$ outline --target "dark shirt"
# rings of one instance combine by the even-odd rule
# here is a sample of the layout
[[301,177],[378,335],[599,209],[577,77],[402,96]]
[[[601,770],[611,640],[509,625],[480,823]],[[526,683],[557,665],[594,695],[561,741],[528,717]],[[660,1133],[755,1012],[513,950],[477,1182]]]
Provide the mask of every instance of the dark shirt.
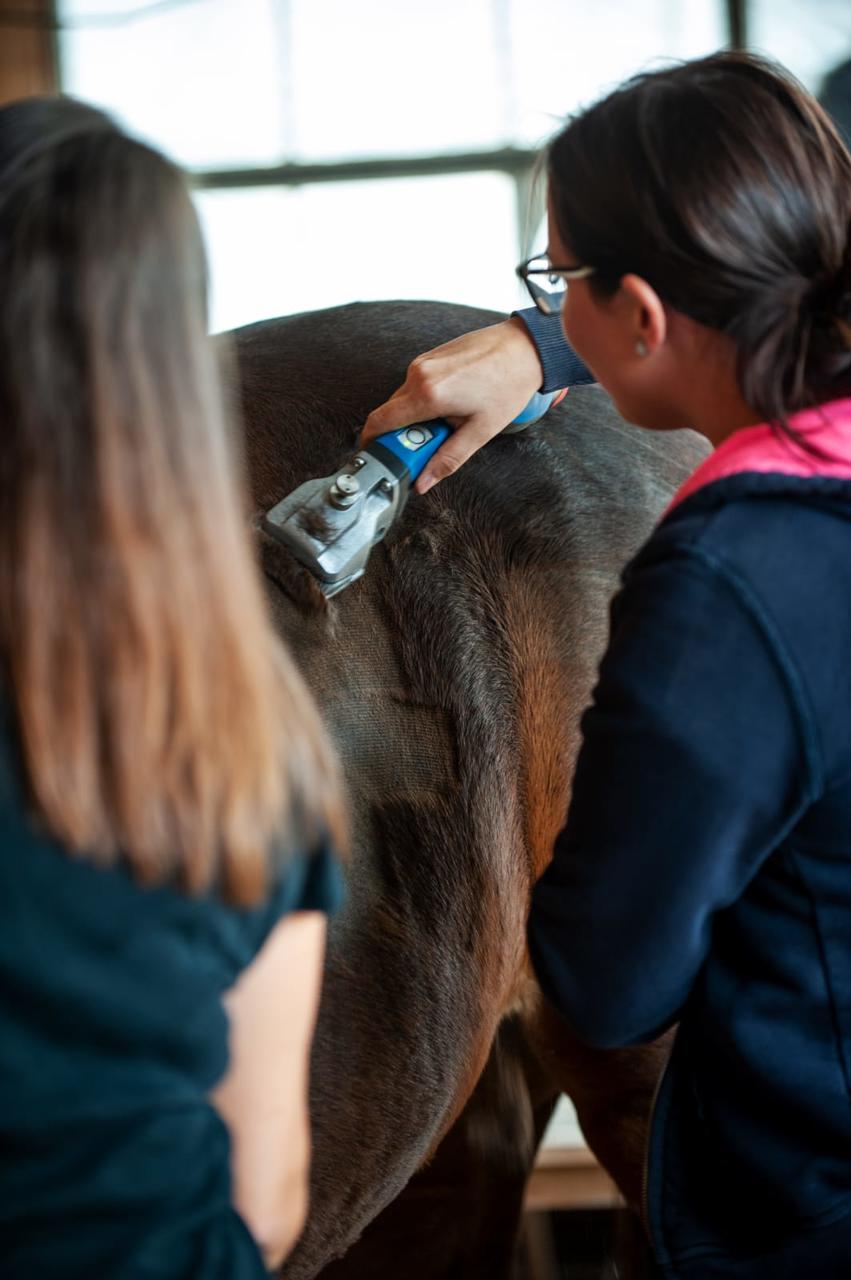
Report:
[[[610,641],[592,703],[586,714],[569,815],[550,866],[535,888],[529,928],[531,955],[541,986],[582,1037],[605,1048],[649,1040],[679,1019],[675,1048],[655,1108],[648,1167],[647,1211],[657,1255],[669,1276],[837,1280],[851,1274],[851,772],[851,505],[851,475],[851,400],[831,406],[845,460],[832,474],[783,474],[757,466],[698,487],[673,508],[629,567],[612,608]],[[734,461],[742,432],[721,447]]]
[[0,1275],[7,1280],[259,1280],[267,1274],[259,1249],[231,1203],[229,1134],[207,1097],[228,1066],[228,1024],[221,997],[255,956],[279,917],[292,910],[331,910],[340,899],[340,875],[329,851],[291,858],[266,903],[254,910],[231,909],[213,894],[194,899],[168,887],[141,889],[122,866],[106,869],[67,855],[27,814],[11,734],[0,730],[0,1049]]

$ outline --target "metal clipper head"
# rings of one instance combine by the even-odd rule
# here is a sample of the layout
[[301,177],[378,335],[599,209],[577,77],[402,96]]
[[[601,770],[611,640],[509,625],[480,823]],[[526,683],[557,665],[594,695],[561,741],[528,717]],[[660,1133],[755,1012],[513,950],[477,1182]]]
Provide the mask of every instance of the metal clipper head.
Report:
[[307,481],[267,512],[262,522],[263,529],[287,547],[298,561],[311,571],[326,596],[332,597],[363,575],[371,549],[386,533],[403,508],[409,488],[408,474],[392,457],[377,456],[374,450],[360,452],[332,476]]

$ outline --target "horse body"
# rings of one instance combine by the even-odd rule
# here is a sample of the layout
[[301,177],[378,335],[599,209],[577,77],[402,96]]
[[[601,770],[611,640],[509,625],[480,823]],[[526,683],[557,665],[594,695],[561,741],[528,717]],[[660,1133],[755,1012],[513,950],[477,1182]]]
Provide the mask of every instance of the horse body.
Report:
[[[524,1184],[544,1122],[560,1090],[572,1093],[589,1140],[629,1195],[633,1193],[647,1103],[663,1050],[652,1047],[602,1055],[579,1046],[536,991],[525,952],[525,923],[531,887],[548,860],[567,807],[580,720],[606,639],[608,606],[621,569],[646,536],[673,491],[706,450],[690,432],[659,436],[623,425],[600,388],[577,389],[532,432],[493,441],[452,478],[422,498],[412,498],[401,520],[372,555],[365,578],[328,603],[282,547],[258,533],[274,617],[304,672],[342,757],[354,834],[348,904],[330,926],[326,975],[312,1062],[311,1101],[314,1135],[311,1213],[304,1236],[284,1270],[290,1280],[327,1276],[499,1276],[507,1264]],[[236,333],[252,503],[264,511],[307,477],[330,473],[350,451],[366,414],[398,385],[415,354],[500,317],[436,302],[357,304],[253,325]],[[485,1207],[501,1206],[500,1231],[478,1222]]]

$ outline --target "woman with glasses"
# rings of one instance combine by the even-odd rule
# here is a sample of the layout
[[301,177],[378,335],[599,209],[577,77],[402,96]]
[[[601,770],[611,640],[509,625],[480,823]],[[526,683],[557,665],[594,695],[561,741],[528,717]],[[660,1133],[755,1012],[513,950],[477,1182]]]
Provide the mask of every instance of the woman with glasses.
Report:
[[325,917],[341,892],[327,833],[343,831],[336,765],[308,692],[273,632],[255,567],[205,312],[205,267],[197,222],[183,176],[154,151],[128,138],[99,113],[67,99],[32,99],[0,110],[0,899],[0,1274],[6,1280],[261,1280],[295,1242],[305,1218],[309,1151],[307,1069],[324,949]]
[[[716,447],[677,495],[652,536],[626,570],[611,612],[610,641],[583,731],[570,808],[550,865],[535,889],[529,923],[529,950],[543,990],[578,1035],[603,1049],[649,1041],[678,1022],[673,1051],[652,1109],[641,1209],[663,1274],[688,1280],[839,1280],[851,1273],[851,157],[817,103],[781,69],[743,54],[721,54],[633,80],[572,121],[549,145],[549,262],[522,269],[539,310],[557,310],[565,336],[629,421],[653,431],[691,426]],[[443,412],[468,431],[444,471],[505,422],[555,361],[575,359],[551,334],[539,360],[520,318],[427,356],[368,431]]]

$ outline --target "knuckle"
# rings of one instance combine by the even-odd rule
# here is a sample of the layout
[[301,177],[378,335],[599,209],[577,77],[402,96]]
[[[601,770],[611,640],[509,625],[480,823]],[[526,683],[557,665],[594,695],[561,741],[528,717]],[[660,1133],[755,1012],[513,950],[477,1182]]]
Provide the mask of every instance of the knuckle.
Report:
[[430,402],[436,399],[439,385],[439,381],[430,365],[421,362],[422,358],[418,357],[409,368],[408,375],[409,384],[418,396]]
[[424,377],[424,371],[421,357],[417,357],[408,367],[407,374],[407,381],[412,384],[416,385],[423,381]]

